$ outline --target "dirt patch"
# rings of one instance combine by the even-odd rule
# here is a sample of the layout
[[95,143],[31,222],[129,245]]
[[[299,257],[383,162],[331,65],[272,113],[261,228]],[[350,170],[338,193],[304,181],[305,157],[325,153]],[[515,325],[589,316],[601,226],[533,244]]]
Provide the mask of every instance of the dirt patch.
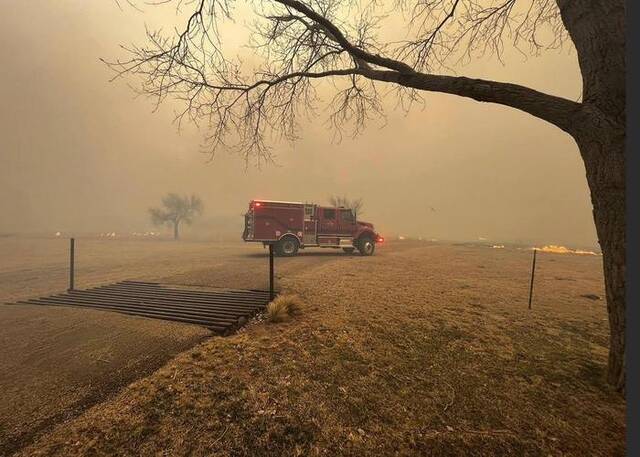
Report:
[[[174,359],[152,375],[131,385],[113,400],[97,405],[75,420],[57,428],[21,453],[29,455],[324,455],[624,455],[625,401],[605,384],[607,322],[604,304],[585,307],[580,294],[589,291],[603,294],[600,259],[552,254],[540,254],[532,311],[527,310],[530,253],[507,249],[495,250],[469,246],[432,246],[396,252],[390,249],[378,256],[326,263],[282,282],[284,289],[299,294],[304,303],[300,316],[279,325],[252,324],[235,336],[208,340]],[[573,278],[559,286],[556,277]]]

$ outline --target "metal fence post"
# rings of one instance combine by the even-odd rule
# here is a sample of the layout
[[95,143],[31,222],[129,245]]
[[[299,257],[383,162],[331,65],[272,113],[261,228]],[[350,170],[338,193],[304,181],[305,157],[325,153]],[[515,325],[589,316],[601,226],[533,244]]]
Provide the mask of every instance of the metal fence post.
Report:
[[74,259],[75,255],[75,242],[74,238],[70,238],[70,258],[69,281],[69,286],[68,290],[70,291],[74,290],[74,271],[75,263]]
[[274,261],[273,244],[269,244],[269,285],[270,300],[271,302],[274,298]]
[[533,260],[532,265],[531,278],[529,294],[528,309],[531,309],[532,305],[532,297],[534,281],[535,272],[536,264],[536,256],[537,250],[538,249],[534,248],[533,253]]

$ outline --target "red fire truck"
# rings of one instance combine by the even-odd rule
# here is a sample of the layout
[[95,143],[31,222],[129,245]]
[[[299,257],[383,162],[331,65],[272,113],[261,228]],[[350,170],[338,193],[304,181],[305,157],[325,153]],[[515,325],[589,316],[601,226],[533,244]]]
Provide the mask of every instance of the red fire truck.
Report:
[[374,253],[376,243],[381,243],[384,239],[376,233],[372,224],[356,220],[356,213],[350,209],[342,207],[326,207],[313,204],[264,200],[252,200],[249,205],[249,209],[245,216],[245,227],[242,237],[245,242],[262,242],[264,246],[273,244],[278,255],[285,256],[293,256],[301,249],[309,247],[341,248],[348,253],[352,253],[356,248],[362,255],[369,256]]

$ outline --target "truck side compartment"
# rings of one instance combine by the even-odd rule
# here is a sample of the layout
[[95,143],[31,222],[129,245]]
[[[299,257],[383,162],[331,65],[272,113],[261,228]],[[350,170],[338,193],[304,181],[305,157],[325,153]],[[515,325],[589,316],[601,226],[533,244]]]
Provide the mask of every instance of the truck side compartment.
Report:
[[293,233],[297,238],[302,239],[304,225],[303,221],[304,215],[302,207],[291,205],[293,204],[272,204],[267,206],[265,203],[258,206],[254,206],[253,213],[254,241],[277,241],[283,235],[287,233]]

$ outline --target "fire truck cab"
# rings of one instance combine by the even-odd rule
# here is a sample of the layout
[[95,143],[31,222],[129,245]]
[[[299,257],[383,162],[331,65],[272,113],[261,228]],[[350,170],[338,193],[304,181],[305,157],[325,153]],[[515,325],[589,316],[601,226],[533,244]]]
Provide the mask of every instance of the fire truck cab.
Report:
[[242,237],[245,242],[260,242],[264,245],[274,245],[277,254],[281,256],[294,256],[300,250],[308,247],[341,248],[349,254],[357,249],[364,257],[374,254],[376,243],[383,243],[383,238],[376,233],[371,223],[358,221],[353,210],[342,207],[329,207],[306,203],[263,200],[252,200],[245,216],[245,225]]

